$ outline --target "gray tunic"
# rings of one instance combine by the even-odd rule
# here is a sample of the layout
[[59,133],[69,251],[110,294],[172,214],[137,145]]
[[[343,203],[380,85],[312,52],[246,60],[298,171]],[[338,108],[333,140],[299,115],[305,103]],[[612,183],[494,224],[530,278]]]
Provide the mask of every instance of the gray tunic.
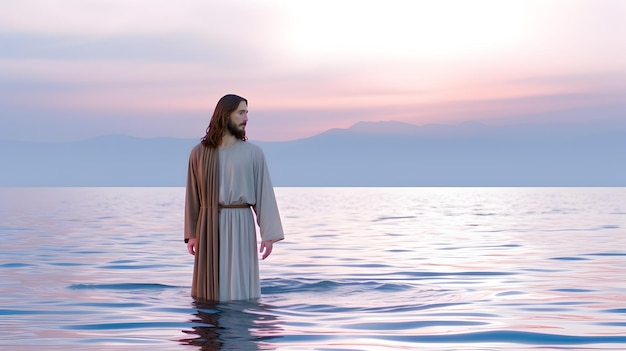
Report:
[[[262,241],[278,241],[285,238],[276,201],[264,154],[258,146],[245,141],[237,141],[236,143],[224,148],[219,148],[219,205],[252,204]],[[251,210],[244,208],[221,208],[219,215],[219,301],[251,299],[260,297],[259,271],[255,217]]]

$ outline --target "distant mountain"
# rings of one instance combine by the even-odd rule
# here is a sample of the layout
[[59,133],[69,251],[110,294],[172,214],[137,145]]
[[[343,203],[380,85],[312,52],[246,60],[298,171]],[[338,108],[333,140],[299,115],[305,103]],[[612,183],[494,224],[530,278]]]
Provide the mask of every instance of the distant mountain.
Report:
[[377,122],[359,122],[346,129],[332,129],[321,135],[365,135],[388,136],[415,136],[432,138],[433,137],[456,137],[485,132],[489,129],[487,125],[473,122],[467,122],[457,125],[431,124],[420,126],[403,122],[391,121],[381,121]]
[[[392,121],[388,122],[362,122],[346,129],[333,129],[313,137],[287,142],[252,142],[264,148],[275,186],[626,186],[626,128],[602,128],[592,125],[541,124],[537,123],[497,126],[474,122],[455,125],[431,125],[421,126]],[[43,143],[0,141],[0,186],[184,186],[189,152],[199,139],[152,138],[146,139],[115,135],[68,143]]]
[[0,141],[0,163],[2,170],[0,177],[0,186],[180,186],[184,184],[189,151],[199,140],[164,138],[145,139],[119,135],[109,135],[76,142],[50,143]]

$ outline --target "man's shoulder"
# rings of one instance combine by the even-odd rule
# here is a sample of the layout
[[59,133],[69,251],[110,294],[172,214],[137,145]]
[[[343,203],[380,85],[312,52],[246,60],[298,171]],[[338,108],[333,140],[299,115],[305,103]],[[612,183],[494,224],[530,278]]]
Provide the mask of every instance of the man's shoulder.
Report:
[[198,143],[198,144],[194,146],[191,150],[191,154],[196,154],[202,151],[205,147],[202,143]]
[[193,147],[190,152],[190,157],[202,157],[202,155],[205,155],[209,148],[201,143],[199,143]]
[[245,142],[241,142],[241,146],[246,150],[249,152],[257,154],[263,154],[263,151],[261,147],[249,141],[243,141]]

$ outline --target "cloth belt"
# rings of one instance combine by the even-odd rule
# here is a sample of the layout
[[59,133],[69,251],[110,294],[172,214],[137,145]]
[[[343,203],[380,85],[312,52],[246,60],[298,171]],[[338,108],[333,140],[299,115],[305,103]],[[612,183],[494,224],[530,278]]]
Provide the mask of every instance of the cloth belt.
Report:
[[218,207],[218,209],[227,208],[249,208],[253,206],[250,204],[235,204],[225,205],[219,204]]

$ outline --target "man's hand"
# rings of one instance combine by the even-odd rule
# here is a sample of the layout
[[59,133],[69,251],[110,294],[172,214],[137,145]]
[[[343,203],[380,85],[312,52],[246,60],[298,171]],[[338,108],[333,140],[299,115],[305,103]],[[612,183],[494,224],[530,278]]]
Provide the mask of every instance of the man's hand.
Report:
[[266,259],[271,253],[272,251],[273,246],[273,242],[270,240],[266,241],[264,241],[261,243],[259,252],[262,253],[262,260]]
[[195,255],[196,249],[197,238],[189,238],[187,245],[188,251],[191,255]]

